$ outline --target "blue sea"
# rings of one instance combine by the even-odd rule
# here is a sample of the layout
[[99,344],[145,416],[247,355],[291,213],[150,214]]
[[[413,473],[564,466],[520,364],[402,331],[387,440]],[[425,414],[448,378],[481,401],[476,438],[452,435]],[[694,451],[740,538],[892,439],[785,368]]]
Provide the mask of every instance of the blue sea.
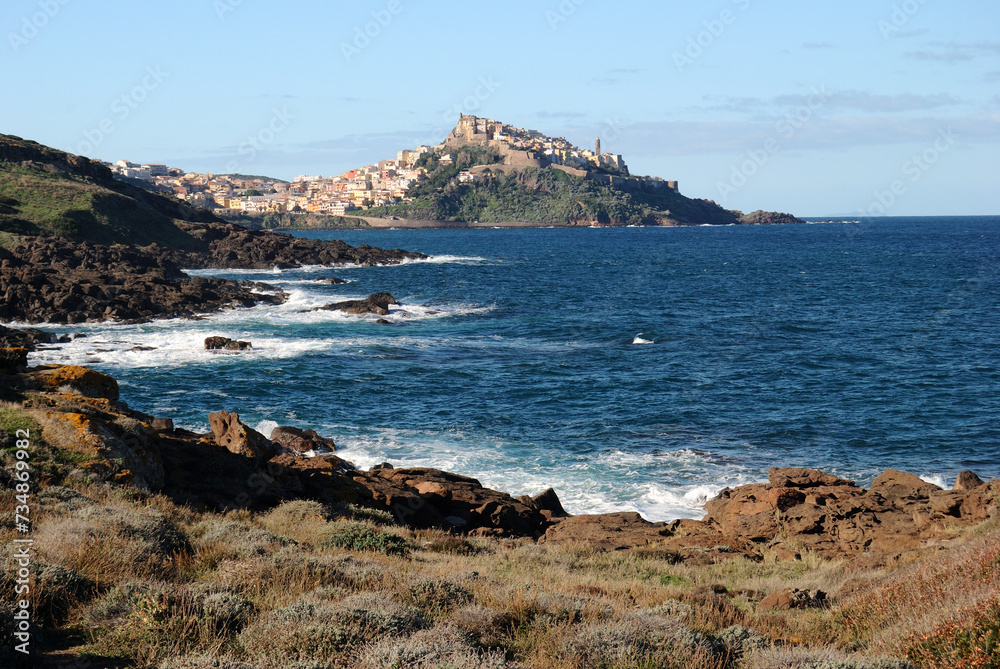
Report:
[[[227,312],[198,321],[171,320],[139,325],[53,326],[58,332],[89,333],[69,344],[32,354],[33,363],[80,363],[115,375],[128,405],[195,431],[208,431],[207,413],[227,409],[267,434],[277,424],[311,428],[336,440],[343,457],[364,468],[387,460],[397,466],[430,466],[476,477],[485,485],[516,494],[535,494],[551,486],[573,514],[633,510],[652,520],[702,516],[704,501],[725,487],[765,480],[772,465],[819,468],[867,484],[885,468],[902,469],[949,488],[959,471],[969,468],[985,478],[1000,477],[1000,217],[923,218],[765,227],[383,230],[298,233],[306,236],[424,252],[431,259],[394,266],[196,273],[267,282],[292,294],[287,304]],[[310,308],[388,290],[399,302],[384,325],[367,318]],[[253,352],[227,355],[203,351],[203,339],[211,334],[250,340]],[[332,275],[349,281],[342,286],[315,281]]]

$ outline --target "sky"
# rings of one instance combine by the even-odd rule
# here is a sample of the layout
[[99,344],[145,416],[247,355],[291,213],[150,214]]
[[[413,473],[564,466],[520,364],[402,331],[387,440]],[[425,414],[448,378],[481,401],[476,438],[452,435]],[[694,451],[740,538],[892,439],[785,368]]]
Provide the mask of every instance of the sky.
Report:
[[600,135],[603,150],[622,154],[633,173],[678,180],[682,193],[741,210],[780,210],[803,216],[1000,214],[1000,4],[994,0],[769,0],[650,1],[554,0],[494,2],[443,0],[358,0],[353,3],[245,0],[178,0],[167,2],[56,0],[5,0],[0,9],[0,131],[92,158],[166,164],[190,171],[266,175],[289,180],[300,174],[334,175],[395,155],[399,149],[441,142],[464,112],[566,138],[585,149]]

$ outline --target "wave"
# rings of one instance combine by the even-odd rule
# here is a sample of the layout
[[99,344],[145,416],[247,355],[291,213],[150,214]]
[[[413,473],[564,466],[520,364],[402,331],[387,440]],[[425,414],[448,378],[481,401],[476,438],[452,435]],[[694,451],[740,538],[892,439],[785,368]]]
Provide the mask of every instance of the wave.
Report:
[[644,338],[643,335],[645,333],[638,333],[634,338],[632,342],[633,345],[642,345],[651,344],[655,343],[654,340]]

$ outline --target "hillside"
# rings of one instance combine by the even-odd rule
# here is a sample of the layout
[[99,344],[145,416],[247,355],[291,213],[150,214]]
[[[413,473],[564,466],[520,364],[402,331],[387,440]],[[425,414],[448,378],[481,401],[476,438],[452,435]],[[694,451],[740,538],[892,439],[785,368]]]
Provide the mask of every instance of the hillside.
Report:
[[63,152],[10,135],[0,135],[0,233],[19,235],[45,235],[59,237],[76,242],[86,241],[98,244],[119,243],[145,245],[155,242],[173,248],[195,250],[201,246],[200,242],[178,226],[180,222],[209,222],[218,220],[208,212],[192,208],[174,199],[114,179],[110,170],[95,161]]
[[[451,149],[452,161],[442,161],[442,151],[422,156],[416,165],[427,170],[427,178],[416,182],[407,193],[407,199],[396,205],[370,209],[365,214],[373,217],[490,223],[526,222],[541,225],[724,225],[748,223],[800,222],[790,215],[759,212],[756,219],[751,220],[738,211],[727,210],[711,201],[689,198],[668,187],[664,181],[626,177],[604,170],[569,170],[552,165],[516,167],[503,164],[501,156],[481,146],[470,145]],[[459,177],[463,173],[475,175],[472,179]]]

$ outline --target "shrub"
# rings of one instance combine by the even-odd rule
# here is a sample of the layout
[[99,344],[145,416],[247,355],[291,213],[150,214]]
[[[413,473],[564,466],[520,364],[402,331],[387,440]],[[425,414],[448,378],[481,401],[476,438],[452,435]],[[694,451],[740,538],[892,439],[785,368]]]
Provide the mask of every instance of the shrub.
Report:
[[234,521],[213,519],[199,523],[192,528],[192,534],[197,537],[198,543],[202,545],[217,544],[223,545],[231,555],[242,558],[268,554],[270,548],[276,545],[284,546],[293,543],[290,539],[279,537],[267,531],[251,527]]
[[690,669],[701,666],[717,666],[720,661],[708,639],[688,628],[675,618],[644,611],[629,615],[618,621],[586,623],[573,627],[562,643],[558,656],[572,662],[572,666],[655,667],[666,669]]
[[43,625],[55,625],[64,622],[71,609],[90,598],[94,591],[94,582],[68,568],[52,564],[42,563],[37,566],[33,590],[35,619]]
[[51,486],[39,492],[35,499],[39,508],[47,511],[70,512],[96,505],[95,501],[73,489],[62,486]]
[[187,655],[182,657],[166,660],[159,665],[158,669],[256,669],[255,665],[248,664],[232,660],[204,655]]
[[439,579],[421,581],[410,586],[410,596],[413,602],[420,608],[438,611],[447,611],[472,601],[472,593],[459,585]]
[[462,632],[451,626],[439,626],[432,629],[420,631],[407,639],[388,638],[364,648],[360,652],[355,666],[359,669],[394,669],[402,667],[409,669],[438,669],[444,667],[451,669],[505,669],[509,666],[501,653],[477,650]]
[[749,655],[742,666],[748,669],[915,669],[912,664],[903,660],[888,658],[875,658],[865,659],[851,658],[842,652],[834,648],[807,649],[803,648],[775,648],[757,651]]
[[359,551],[375,551],[390,555],[402,556],[407,554],[410,548],[408,542],[397,534],[377,530],[368,525],[349,521],[332,524],[330,536],[320,542],[320,546],[325,548],[336,547]]
[[467,556],[478,554],[484,550],[464,538],[447,535],[425,543],[422,548],[428,552]]
[[267,658],[284,662],[293,661],[335,662],[369,642],[390,636],[405,636],[427,625],[419,611],[377,595],[365,594],[350,597],[340,602],[316,604],[300,601],[261,617],[242,632],[238,640],[249,657]]
[[964,609],[950,620],[938,626],[928,634],[911,636],[906,645],[906,656],[926,669],[1000,669],[1000,595],[996,595],[991,602],[975,607]]
[[474,604],[470,604],[456,610],[450,617],[450,622],[463,631],[483,647],[492,648],[502,646],[512,629],[513,625],[510,617],[491,608]]

